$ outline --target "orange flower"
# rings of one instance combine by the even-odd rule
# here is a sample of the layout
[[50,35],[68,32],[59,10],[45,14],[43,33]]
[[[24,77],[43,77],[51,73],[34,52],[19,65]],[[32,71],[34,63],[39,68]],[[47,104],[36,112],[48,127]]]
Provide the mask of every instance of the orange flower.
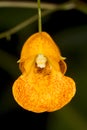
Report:
[[22,73],[14,83],[12,89],[12,91],[14,98],[19,105],[25,109],[30,111],[38,113],[47,111],[50,112],[57,110],[61,108],[70,102],[76,92],[76,87],[75,83],[73,79],[64,75],[66,71],[67,67],[67,66],[64,60],[65,58],[62,57],[59,49],[53,40],[50,36],[50,35],[45,32],[38,32],[29,37],[29,38],[25,43],[22,49],[21,54],[20,60],[18,61],[19,63],[19,67]]

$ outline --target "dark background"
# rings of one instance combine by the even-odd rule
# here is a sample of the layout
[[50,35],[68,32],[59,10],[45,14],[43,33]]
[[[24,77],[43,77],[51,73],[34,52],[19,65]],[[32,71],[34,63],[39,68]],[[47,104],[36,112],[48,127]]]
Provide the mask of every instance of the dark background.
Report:
[[[63,108],[60,110],[54,112],[48,113],[49,112],[39,113],[39,114],[27,111],[22,108],[17,104],[13,98],[12,91],[12,87],[13,83],[17,78],[20,74],[20,71],[18,66],[17,61],[20,57],[20,54],[22,46],[27,38],[34,33],[38,31],[38,22],[37,20],[28,26],[13,34],[10,37],[8,36],[0,39],[0,129],[5,129],[3,128],[12,129],[23,129],[36,130],[34,129],[41,130],[87,130],[87,5],[85,0],[84,1],[80,1],[80,2],[84,2],[85,7],[84,5],[81,9],[59,10],[54,12],[42,18],[42,23],[43,31],[45,31],[49,33],[60,48],[62,55],[62,56],[67,57],[66,62],[68,66],[66,74],[74,79],[76,83],[77,91],[75,96],[72,101]],[[0,33],[1,33],[10,29],[14,27],[18,24],[30,18],[34,15],[37,14],[37,9],[26,8],[22,8],[0,7]],[[42,0],[42,2],[61,4],[64,2],[69,2],[66,0]],[[36,2],[36,0],[31,1]],[[75,2],[75,0],[71,1]],[[80,5],[77,6],[81,6],[81,3]],[[23,1],[26,2],[28,1]]]

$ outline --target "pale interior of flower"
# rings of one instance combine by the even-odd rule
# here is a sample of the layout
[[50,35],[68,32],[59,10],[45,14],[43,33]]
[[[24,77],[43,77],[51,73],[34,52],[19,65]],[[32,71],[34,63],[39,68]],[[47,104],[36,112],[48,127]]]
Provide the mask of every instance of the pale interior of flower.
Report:
[[45,68],[46,66],[47,58],[42,54],[38,54],[36,58],[36,62],[35,60],[37,67],[41,68]]

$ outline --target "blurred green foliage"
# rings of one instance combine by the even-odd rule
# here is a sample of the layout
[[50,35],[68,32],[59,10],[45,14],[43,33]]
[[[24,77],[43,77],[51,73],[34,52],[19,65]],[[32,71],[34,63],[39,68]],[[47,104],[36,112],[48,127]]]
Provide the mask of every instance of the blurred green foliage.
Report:
[[[34,33],[38,31],[37,22],[38,24],[37,20],[36,20],[29,25],[11,35],[9,35],[0,39],[0,111],[1,127],[4,122],[4,124],[8,123],[7,127],[7,128],[11,129],[11,125],[15,124],[14,128],[19,128],[19,129],[24,127],[25,129],[29,128],[31,130],[35,129],[42,130],[87,130],[87,93],[86,95],[87,89],[87,4],[85,3],[80,3],[84,1],[80,1],[74,9],[62,10],[56,10],[47,15],[42,18],[42,25],[43,31],[45,31],[49,33],[57,44],[61,50],[62,56],[66,57],[66,62],[68,66],[67,70],[66,75],[71,76],[76,82],[77,91],[75,96],[70,103],[63,108],[61,110],[50,113],[44,113],[38,114],[26,111],[21,108],[17,104],[14,100],[11,91],[13,82],[15,81],[20,74],[20,71],[18,66],[17,61],[20,57],[20,54],[22,46],[27,38]],[[10,29],[14,27],[18,24],[28,19],[37,14],[37,9],[31,8],[5,7],[1,7],[0,10],[0,33],[1,33]],[[4,128],[6,126],[3,126],[3,130]],[[79,1],[75,1],[73,2],[77,2]],[[58,4],[60,3],[55,2]],[[11,124],[9,124],[10,121]]]

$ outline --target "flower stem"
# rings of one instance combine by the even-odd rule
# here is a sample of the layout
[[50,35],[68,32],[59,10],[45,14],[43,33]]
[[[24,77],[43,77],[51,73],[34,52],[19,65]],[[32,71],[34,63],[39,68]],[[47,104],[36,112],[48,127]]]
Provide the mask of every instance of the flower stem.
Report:
[[42,31],[42,27],[41,16],[41,11],[40,0],[37,0],[38,6],[38,31],[41,32]]

